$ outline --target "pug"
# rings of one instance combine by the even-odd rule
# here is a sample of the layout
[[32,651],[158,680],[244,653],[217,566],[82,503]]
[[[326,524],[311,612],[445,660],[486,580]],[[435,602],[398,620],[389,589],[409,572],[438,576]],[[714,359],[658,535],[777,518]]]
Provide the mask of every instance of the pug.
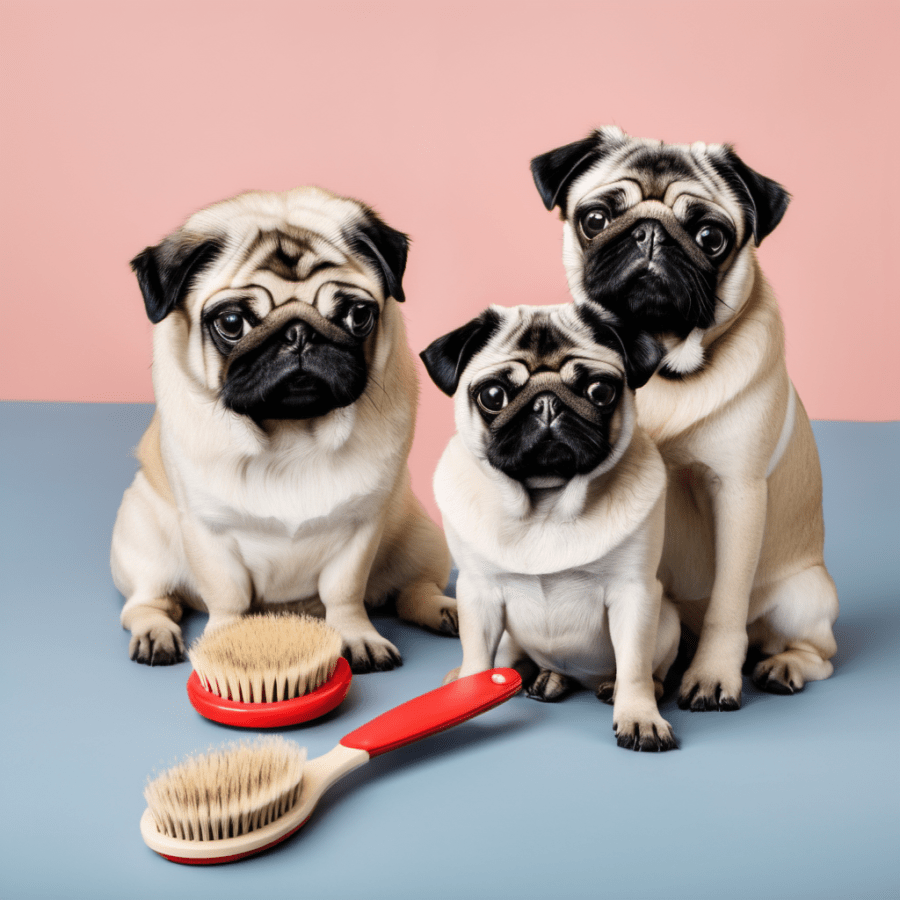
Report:
[[120,621],[132,634],[129,653],[136,661],[153,665],[177,662],[185,650],[178,623],[185,605],[206,611],[213,629],[259,607],[290,604],[321,613],[343,635],[344,653],[355,671],[385,670],[401,664],[400,653],[373,627],[365,608],[394,595],[399,616],[434,630],[455,633],[455,604],[443,595],[451,564],[445,540],[412,493],[407,458],[413,436],[418,390],[415,368],[399,307],[409,241],[362,204],[310,186],[281,193],[248,192],[200,211],[158,245],[147,248],[132,261],[153,330],[153,382],[158,409],[137,450],[141,468],[124,495],[112,538],[111,565],[114,582],[126,598]]
[[491,308],[462,327],[436,340],[421,355],[429,374],[442,391],[453,397],[457,430],[441,458],[435,474],[435,493],[458,572],[457,596],[463,655],[460,677],[500,665],[520,666],[528,660],[539,671],[527,691],[536,699],[553,702],[579,684],[614,702],[614,727],[620,747],[660,752],[677,746],[670,726],[660,715],[655,694],[677,652],[680,624],[674,607],[663,595],[657,575],[663,540],[666,473],[660,454],[636,422],[633,391],[654,372],[663,350],[645,334],[626,340],[590,309],[566,306]]
[[839,610],[836,589],[823,561],[822,489],[819,461],[809,420],[786,371],[783,324],[775,298],[760,268],[755,248],[780,222],[790,199],[783,187],[749,168],[729,145],[695,143],[689,146],[633,138],[608,126],[581,140],[536,157],[530,166],[546,209],[559,208],[563,223],[563,262],[576,305],[596,311],[606,321],[651,332],[666,348],[659,370],[637,394],[638,419],[659,447],[670,471],[662,578],[684,621],[700,638],[682,682],[679,704],[693,710],[735,710],[741,703],[741,670],[750,644],[762,658],[751,671],[754,683],[767,692],[790,694],[830,675],[836,646],[832,629]]

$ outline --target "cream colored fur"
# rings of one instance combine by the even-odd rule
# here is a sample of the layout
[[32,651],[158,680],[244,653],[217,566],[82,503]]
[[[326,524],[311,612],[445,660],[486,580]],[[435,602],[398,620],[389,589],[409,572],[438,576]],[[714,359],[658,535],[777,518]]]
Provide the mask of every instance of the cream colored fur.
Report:
[[[646,749],[658,739],[667,746],[674,746],[671,728],[658,712],[653,678],[660,685],[677,652],[679,628],[675,609],[664,596],[656,575],[662,548],[664,523],[665,469],[656,448],[635,421],[633,393],[626,389],[614,417],[613,453],[592,472],[553,487],[528,487],[492,467],[485,456],[485,427],[469,396],[468,386],[523,355],[510,351],[511,337],[533,311],[551,312],[558,327],[577,335],[572,307],[494,308],[505,320],[500,332],[468,363],[454,397],[458,431],[442,455],[435,476],[435,492],[450,546],[459,570],[457,592],[463,659],[458,675],[464,676],[499,665],[516,665],[527,657],[541,668],[550,685],[541,699],[556,699],[553,689],[569,679],[600,693],[615,683],[614,726],[621,743]],[[622,374],[623,366],[619,354],[579,337],[577,356]],[[512,378],[518,381],[525,366],[517,362]]]
[[[399,653],[371,624],[363,602],[376,604],[395,591],[399,615],[437,630],[455,626],[455,604],[441,594],[451,565],[444,537],[412,494],[407,461],[414,428],[418,388],[415,368],[397,302],[382,295],[380,283],[368,266],[354,257],[341,236],[341,227],[360,215],[358,204],[314,188],[303,188],[283,194],[249,193],[192,216],[183,229],[200,235],[226,232],[229,248],[197,281],[183,303],[154,328],[153,380],[158,410],[138,450],[141,469],[125,493],[114,530],[111,559],[114,582],[126,598],[121,624],[133,632],[131,652],[179,654],[182,649],[179,621],[183,603],[209,612],[208,628],[224,624],[254,608],[288,603],[321,610],[343,637],[346,654],[386,668]],[[226,291],[257,292],[258,315],[294,297],[310,302],[324,283],[337,277],[376,298],[382,314],[374,332],[366,339],[369,377],[365,393],[353,404],[315,419],[266,422],[263,427],[225,408],[219,399],[224,362],[198,325],[205,303]],[[262,230],[277,229],[283,222],[321,236],[321,252],[338,265],[297,284],[260,268],[258,255],[246,251]],[[327,284],[318,296],[328,298]]]
[[[638,394],[639,418],[658,445],[671,470],[666,537],[662,576],[685,620],[700,636],[699,647],[682,683],[682,695],[741,702],[741,667],[750,641],[768,657],[758,664],[753,678],[764,683],[773,678],[788,691],[800,690],[807,681],[827,678],[832,672],[831,658],[837,650],[831,628],[839,612],[836,591],[824,564],[821,472],[811,427],[801,402],[789,403],[793,389],[786,371],[781,317],[769,287],[756,266],[754,284],[742,313],[721,336],[706,345],[707,367],[687,382],[671,382],[656,375]],[[790,436],[771,473],[767,473],[787,424]],[[793,405],[793,423],[784,418]]]
[[[668,380],[658,374],[637,392],[638,420],[659,447],[670,473],[662,577],[685,622],[700,635],[698,648],[681,685],[681,702],[695,709],[735,709],[741,704],[741,667],[750,641],[767,656],[754,670],[754,679],[769,690],[788,693],[801,689],[805,682],[829,677],[836,648],[832,630],[839,608],[834,584],[824,565],[821,472],[811,427],[802,403],[791,399],[793,390],[786,370],[783,326],[776,300],[760,269],[740,204],[709,163],[708,152],[719,147],[675,145],[699,170],[701,178],[674,180],[665,191],[664,205],[676,211],[694,196],[714,203],[732,220],[737,234],[736,247],[720,268],[714,324],[706,330],[696,329],[683,340],[660,335],[668,351],[664,361],[671,371],[693,373],[683,380]],[[635,147],[660,148],[660,142],[629,138],[626,143],[574,181],[568,194],[569,214],[587,197],[620,182],[633,204],[641,200],[640,181],[622,161]],[[571,217],[564,222],[563,259],[575,303],[590,303],[582,284],[584,257]],[[626,137],[617,129],[603,129],[615,138]],[[785,421],[789,407],[794,421]]]

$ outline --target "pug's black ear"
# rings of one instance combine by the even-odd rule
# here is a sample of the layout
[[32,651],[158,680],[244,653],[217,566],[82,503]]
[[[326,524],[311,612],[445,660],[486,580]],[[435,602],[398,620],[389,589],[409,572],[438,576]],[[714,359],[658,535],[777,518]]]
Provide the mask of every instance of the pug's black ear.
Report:
[[623,359],[627,385],[633,390],[644,386],[656,371],[665,354],[665,347],[647,332],[625,329],[620,320],[614,317],[602,318],[596,310],[587,305],[580,304],[575,307],[578,318],[591,330],[594,340],[599,344],[616,350]]
[[646,332],[639,332],[623,342],[626,349],[626,379],[628,386],[632,389],[643,387],[656,371],[665,354],[665,349],[656,339]]
[[373,211],[367,208],[364,218],[346,230],[344,235],[354,254],[368,260],[380,273],[385,298],[392,296],[399,302],[405,302],[402,280],[406,267],[409,243],[408,236],[390,227]]
[[715,169],[736,195],[744,211],[749,230],[753,235],[757,246],[771,233],[780,222],[790,202],[790,195],[780,184],[754,171],[741,160],[730,145],[725,145],[721,154],[710,156]]
[[224,241],[220,239],[176,232],[155,246],[148,247],[134,258],[130,264],[137,277],[149,319],[155,324],[161,321],[182,301],[192,285],[194,277],[207,267],[223,249]]
[[535,184],[547,210],[551,210],[557,205],[565,218],[568,188],[573,181],[602,158],[623,137],[617,129],[603,129],[594,131],[586,138],[555,149],[534,158],[530,165]]
[[500,317],[494,310],[488,309],[474,319],[457,329],[435,340],[420,354],[429,375],[440,390],[449,396],[455,395],[462,373],[475,354],[483,348],[500,326]]

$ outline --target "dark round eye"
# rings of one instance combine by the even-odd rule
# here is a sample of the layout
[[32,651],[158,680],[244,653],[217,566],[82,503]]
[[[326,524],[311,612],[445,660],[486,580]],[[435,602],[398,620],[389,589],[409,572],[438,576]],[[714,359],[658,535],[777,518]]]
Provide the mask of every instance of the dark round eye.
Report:
[[727,243],[727,239],[725,231],[717,225],[707,224],[701,227],[697,232],[695,238],[696,242],[703,252],[709,256],[716,256],[723,250]]
[[477,401],[480,407],[488,412],[497,412],[504,408],[508,403],[508,397],[504,388],[498,382],[493,382],[483,386],[477,395]]
[[609,223],[609,217],[605,209],[599,208],[594,208],[588,210],[581,215],[580,220],[581,229],[586,238],[591,239],[595,237],[606,228]]
[[352,306],[345,317],[344,323],[351,335],[357,338],[364,338],[371,332],[374,326],[376,317],[372,304],[358,303]]
[[234,311],[227,311],[216,317],[214,324],[217,331],[225,340],[232,342],[238,341],[244,334],[245,319],[242,315]]
[[614,385],[604,381],[598,381],[589,385],[586,391],[587,399],[594,405],[600,407],[607,406],[612,403],[617,394],[617,390]]

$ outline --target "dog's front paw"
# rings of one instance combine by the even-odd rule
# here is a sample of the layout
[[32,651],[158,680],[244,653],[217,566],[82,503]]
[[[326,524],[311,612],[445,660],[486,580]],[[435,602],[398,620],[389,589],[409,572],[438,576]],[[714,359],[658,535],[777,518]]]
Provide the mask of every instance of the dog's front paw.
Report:
[[712,671],[705,671],[699,667],[692,665],[685,674],[682,680],[678,701],[679,708],[694,711],[731,711],[739,709],[741,705],[741,674],[739,669],[734,673],[723,674]]
[[157,623],[145,630],[133,632],[129,647],[130,658],[139,663],[153,666],[170,665],[178,663],[184,659],[185,648],[180,627],[174,622]]
[[527,697],[544,702],[554,702],[560,700],[574,689],[575,682],[566,676],[543,668],[527,689]]
[[669,723],[660,716],[645,717],[625,715],[615,720],[613,726],[616,736],[618,746],[627,749],[646,752],[662,752],[677,749],[678,745]]
[[402,665],[402,658],[398,650],[388,641],[378,635],[374,635],[352,640],[345,640],[343,644],[342,655],[349,662],[352,672],[359,674],[372,672],[392,670]]

